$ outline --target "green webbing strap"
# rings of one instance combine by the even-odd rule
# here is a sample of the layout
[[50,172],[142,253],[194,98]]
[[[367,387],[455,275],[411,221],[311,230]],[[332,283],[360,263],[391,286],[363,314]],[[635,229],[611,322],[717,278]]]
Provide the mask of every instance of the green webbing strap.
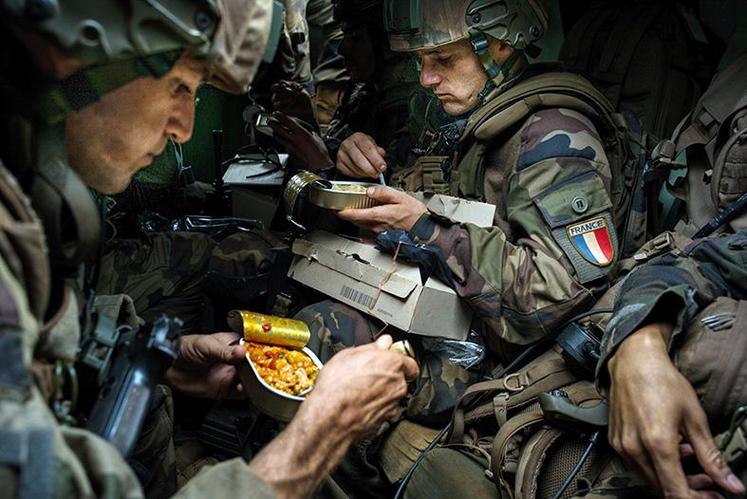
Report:
[[481,32],[474,32],[470,34],[470,42],[476,55],[477,55],[488,76],[488,80],[478,97],[480,105],[484,104],[485,99],[493,90],[510,81],[512,81],[521,75],[529,65],[524,51],[519,50],[515,50],[504,63],[499,64],[490,56],[488,48],[489,44],[487,36]]
[[63,121],[68,113],[79,110],[86,106],[98,101],[103,95],[116,89],[140,77],[152,77],[159,78],[170,70],[181,55],[181,51],[169,51],[143,57],[112,62],[79,70],[65,79],[55,83],[39,100],[37,109],[39,114],[48,125],[54,125]]

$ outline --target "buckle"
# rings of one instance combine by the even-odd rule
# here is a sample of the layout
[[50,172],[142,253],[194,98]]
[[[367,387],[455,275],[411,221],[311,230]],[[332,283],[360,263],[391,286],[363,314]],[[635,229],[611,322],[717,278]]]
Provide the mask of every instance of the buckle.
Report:
[[57,360],[54,366],[54,385],[52,405],[51,409],[60,423],[66,425],[75,425],[77,422],[73,414],[77,407],[79,390],[77,373],[72,362]]
[[652,240],[650,249],[645,250],[635,254],[633,257],[634,260],[640,262],[645,261],[669,250],[673,247],[673,239],[671,233],[666,232],[657,236]]
[[[503,384],[506,390],[510,392],[519,392],[524,390],[525,386],[521,384],[520,377],[520,373],[512,373],[504,377]],[[514,379],[516,380],[516,387],[509,386],[509,381]]]

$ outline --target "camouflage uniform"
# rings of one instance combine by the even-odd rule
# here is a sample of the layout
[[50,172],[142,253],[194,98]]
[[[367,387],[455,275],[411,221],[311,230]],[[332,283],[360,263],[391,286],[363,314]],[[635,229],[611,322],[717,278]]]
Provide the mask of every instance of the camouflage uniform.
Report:
[[[74,294],[66,288],[66,306],[57,313],[52,324],[43,320],[45,296],[51,279],[41,224],[10,173],[0,166],[0,240],[5,241],[0,252],[0,340],[3,366],[0,376],[0,438],[3,443],[0,455],[0,473],[6,494],[12,497],[50,497],[54,494],[64,497],[144,497],[139,479],[113,446],[83,429],[59,425],[31,374],[32,364],[70,362],[74,359],[79,338],[78,309]],[[185,497],[206,495],[234,497],[236,488],[257,497],[275,497],[261,479],[253,475],[243,460],[237,459],[220,464],[199,476],[179,493]],[[138,472],[157,473],[171,467],[168,455],[153,453],[153,446],[164,449],[163,432],[155,431],[134,451],[133,458],[142,464]],[[170,426],[168,399],[160,398],[153,405],[151,418],[166,419],[161,423]],[[144,484],[169,489],[166,483]],[[215,484],[227,485],[223,489]]]
[[139,315],[149,322],[163,314],[182,319],[185,331],[198,331],[206,303],[206,297],[203,291],[203,282],[216,243],[205,233],[174,233],[159,233],[140,240],[133,239],[113,240],[100,262],[100,276],[97,287],[97,293],[106,295],[122,293],[131,297]]
[[[1,100],[3,108],[0,156],[11,172],[0,163],[0,443],[0,478],[4,497],[145,497],[144,489],[157,496],[173,491],[173,470],[163,483],[150,483],[166,476],[174,455],[167,450],[170,435],[160,430],[171,427],[171,407],[165,390],[152,399],[150,418],[158,420],[153,433],[143,435],[132,457],[138,463],[134,470],[111,444],[83,428],[60,424],[48,403],[48,396],[55,394],[48,375],[55,366],[63,368],[73,362],[80,337],[79,317],[82,306],[70,281],[63,283],[58,266],[60,249],[54,247],[63,225],[70,231],[73,217],[67,212],[44,227],[24,192],[45,168],[56,168],[56,187],[78,185],[83,195],[74,201],[95,206],[75,173],[69,168],[63,138],[64,114],[135,78],[128,60],[116,62],[117,67],[101,64],[118,75],[110,80],[88,66],[76,74],[79,91],[70,102],[55,85],[48,93],[40,74],[29,66],[30,56],[12,36],[5,22],[14,23],[26,15],[18,5],[3,4],[2,56],[0,60]],[[212,76],[242,89],[242,78],[251,78],[266,40],[267,2],[236,2],[214,13],[228,14],[233,22],[216,29],[215,39],[220,38],[223,51],[211,54],[223,60]],[[237,489],[252,497],[275,497],[267,485],[250,471],[243,459],[228,461],[202,473],[179,493],[184,497],[234,497]],[[45,13],[45,29],[67,31],[58,14],[77,10],[68,2]],[[256,55],[238,50],[228,55],[225,48],[250,39]],[[86,233],[99,219],[93,215],[75,229]],[[135,320],[131,303],[121,297],[111,301],[129,305],[128,319]],[[111,45],[106,55],[120,55],[121,45]],[[111,17],[128,9],[118,5],[107,12]],[[24,28],[38,28],[29,17],[24,20]],[[250,57],[235,65],[238,52]],[[138,5],[141,16],[152,14],[142,5]],[[152,49],[142,38],[140,48]],[[113,37],[117,43],[128,37]],[[95,15],[93,6],[86,14]],[[82,56],[84,63],[95,63]],[[119,80],[124,74],[133,78]],[[199,36],[201,43],[210,38]],[[78,275],[76,264],[71,273]]]
[[[676,251],[656,258],[631,273],[623,283],[615,305],[615,311],[604,336],[602,354],[597,371],[598,378],[604,380],[607,375],[606,364],[617,348],[626,338],[647,324],[660,321],[671,322],[675,326],[668,346],[674,353],[675,364],[693,385],[701,400],[716,433],[724,429],[737,406],[747,403],[747,385],[743,382],[745,375],[747,337],[741,329],[747,306],[747,229],[731,235],[697,240],[681,251]],[[707,327],[700,319],[722,313],[727,321],[719,327]]]

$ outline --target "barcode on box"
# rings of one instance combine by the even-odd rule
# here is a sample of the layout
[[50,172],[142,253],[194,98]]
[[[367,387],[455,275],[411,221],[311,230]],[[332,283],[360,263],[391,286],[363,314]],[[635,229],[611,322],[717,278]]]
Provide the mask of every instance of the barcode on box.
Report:
[[367,308],[372,308],[373,304],[373,297],[367,294],[361,292],[345,285],[343,285],[341,293],[342,296],[347,299],[355,302]]

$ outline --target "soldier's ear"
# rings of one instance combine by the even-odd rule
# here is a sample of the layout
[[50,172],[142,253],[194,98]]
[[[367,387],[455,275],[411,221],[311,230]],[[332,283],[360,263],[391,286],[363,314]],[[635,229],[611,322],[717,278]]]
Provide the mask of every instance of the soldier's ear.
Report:
[[488,35],[489,43],[488,50],[491,57],[495,61],[500,64],[506,61],[510,57],[514,50],[512,46],[505,42],[492,37]]

